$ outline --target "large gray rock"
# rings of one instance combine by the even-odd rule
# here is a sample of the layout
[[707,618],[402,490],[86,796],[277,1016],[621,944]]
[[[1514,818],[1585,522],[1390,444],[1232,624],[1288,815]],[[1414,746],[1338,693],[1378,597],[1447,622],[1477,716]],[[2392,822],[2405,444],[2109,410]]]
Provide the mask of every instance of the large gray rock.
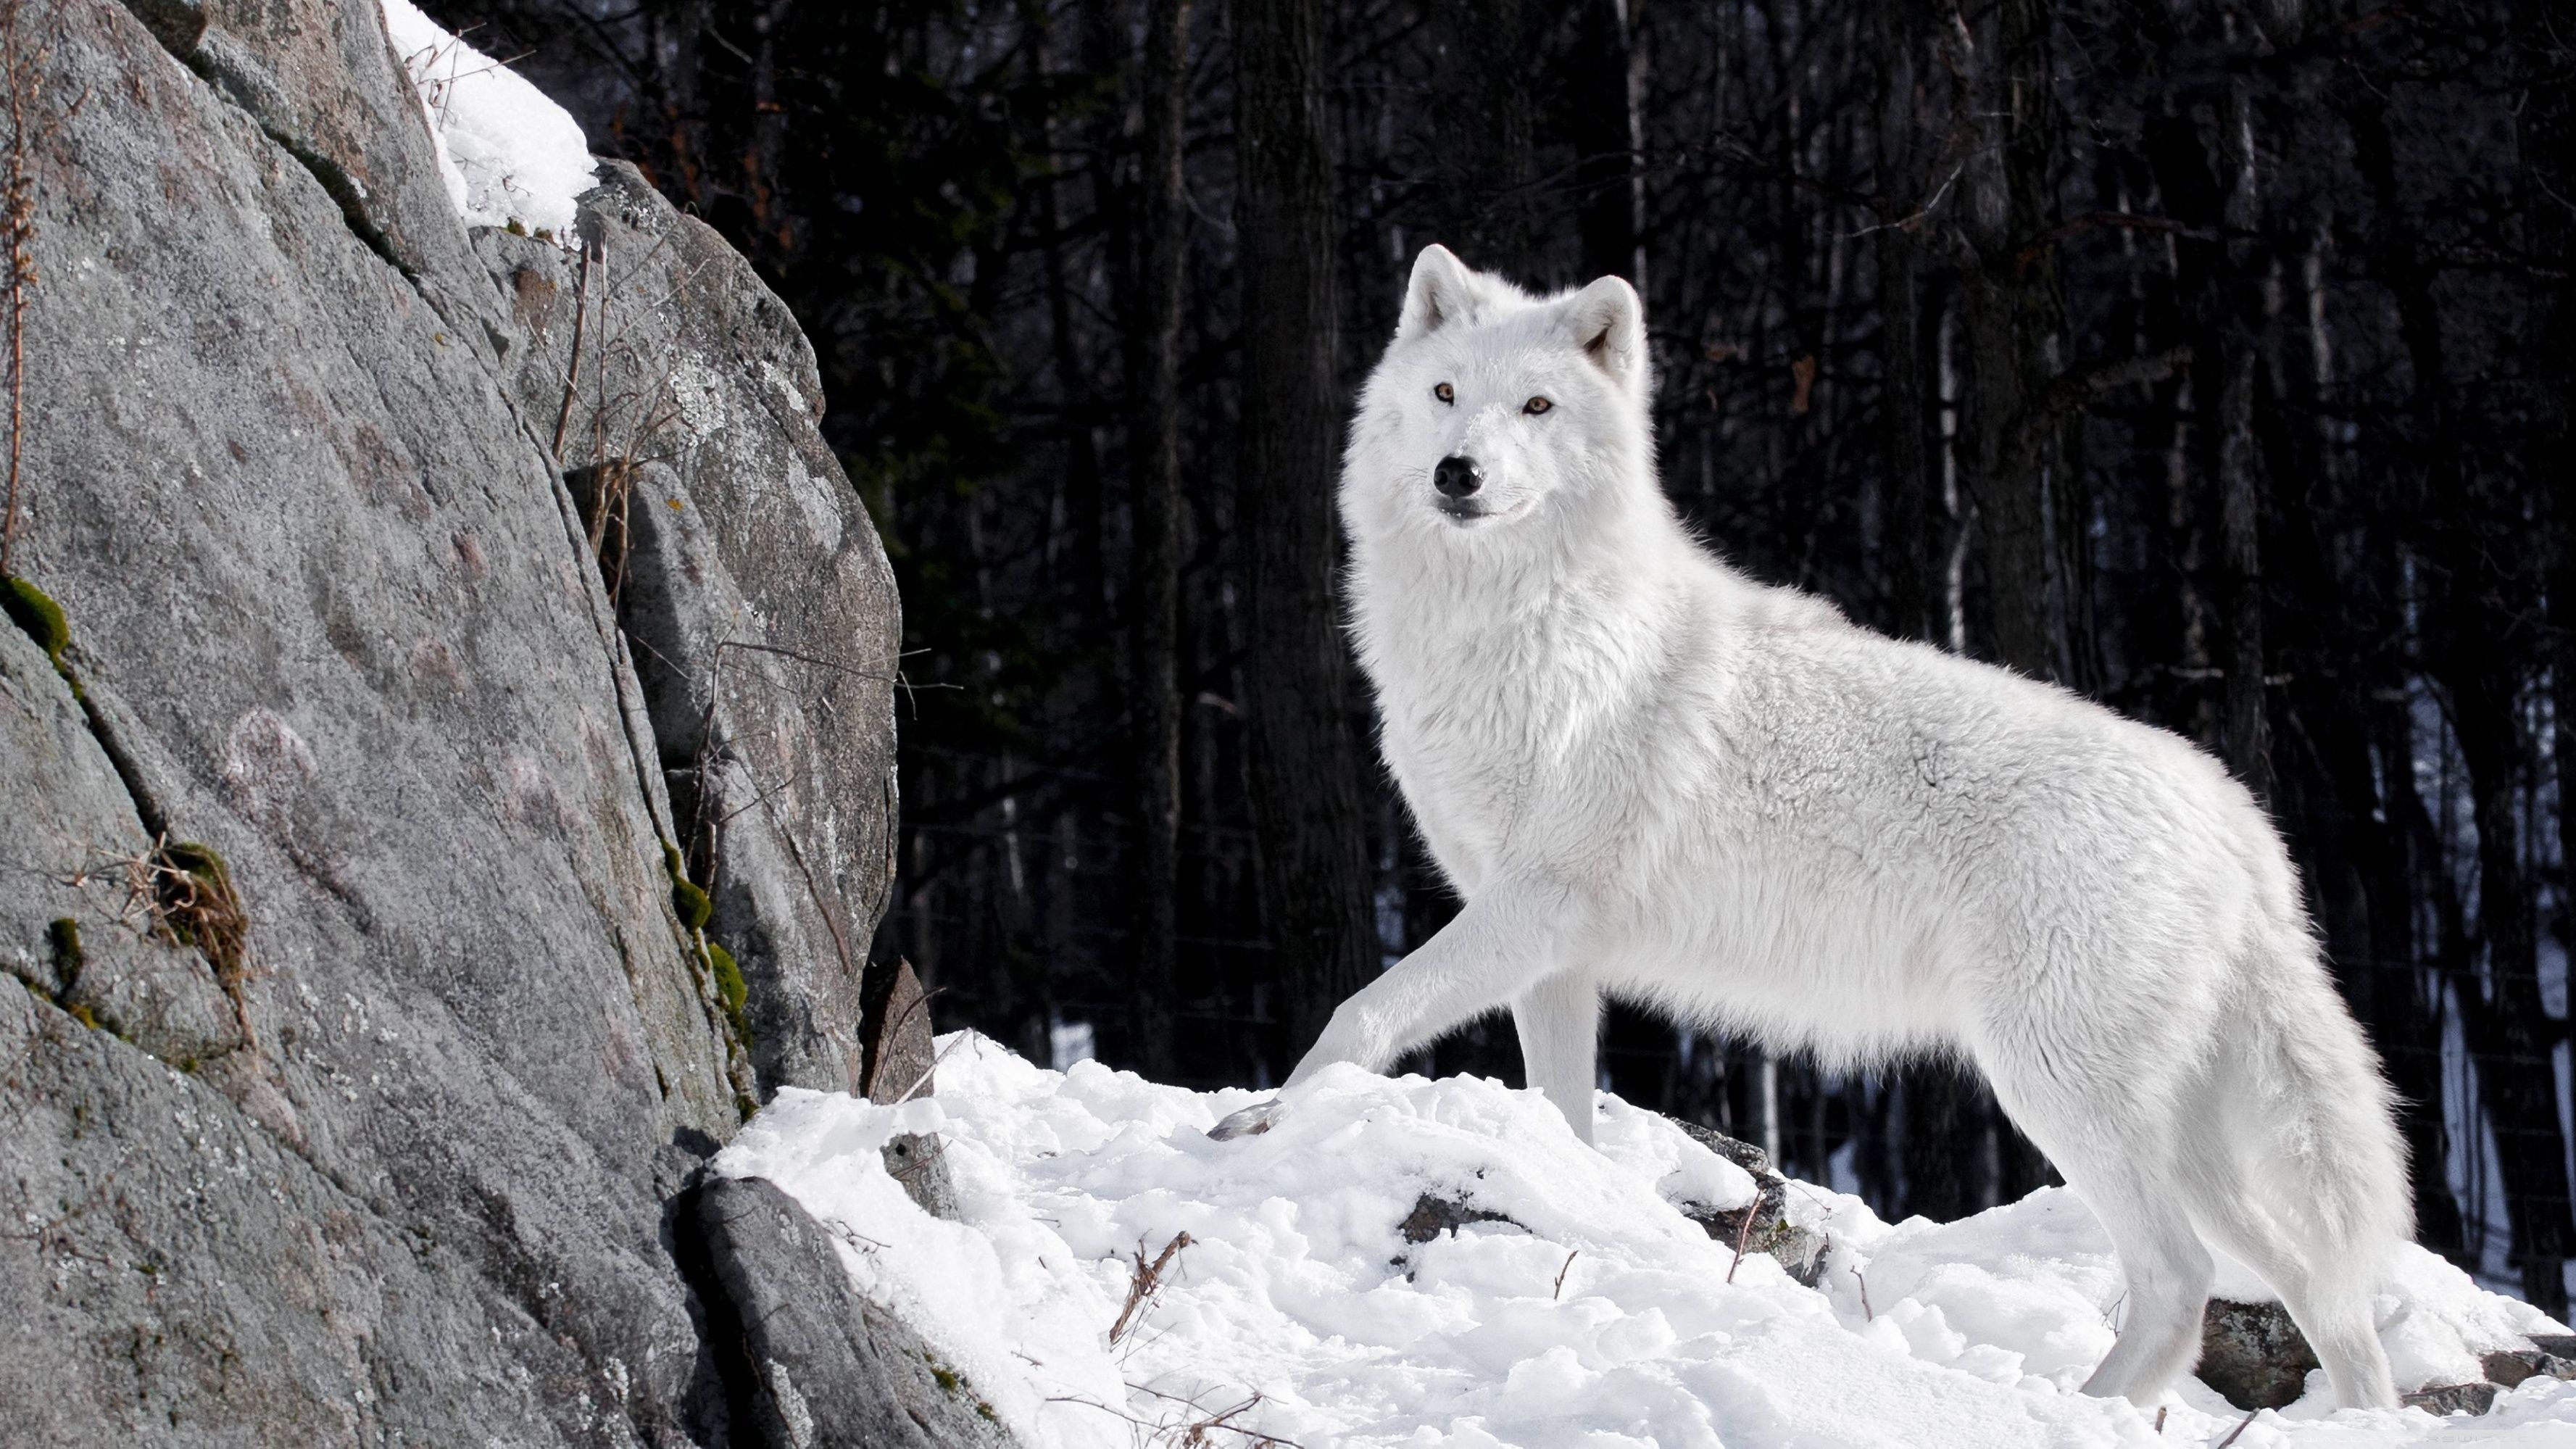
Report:
[[[863,1059],[856,1033],[867,945],[888,901],[894,869],[893,689],[901,628],[891,572],[872,523],[815,425],[824,404],[814,354],[785,307],[710,227],[678,212],[625,163],[602,163],[603,186],[584,198],[578,227],[591,256],[488,229],[475,242],[515,309],[527,344],[512,350],[507,373],[521,412],[558,429],[642,682],[690,872],[714,897],[708,936],[734,960],[751,989],[745,1019],[761,1088],[855,1089]],[[581,385],[566,389],[578,344]]]
[[[44,140],[26,386],[29,498],[16,566],[66,611],[65,677],[13,629],[0,652],[0,1075],[0,1209],[9,1404],[41,1404],[48,1444],[345,1442],[670,1444],[724,1440],[729,1396],[707,1346],[704,1292],[673,1252],[674,1193],[776,1080],[836,1081],[856,1031],[854,961],[791,932],[738,997],[681,911],[667,854],[697,839],[673,818],[665,768],[700,747],[666,743],[582,526],[533,373],[564,339],[497,255],[562,266],[538,241],[468,241],[439,187],[373,0],[64,2],[52,8],[45,95],[89,99]],[[669,305],[670,336],[693,338],[686,408],[726,407],[720,476],[679,453],[671,466],[715,523],[709,548],[739,582],[705,596],[786,616],[806,607],[870,661],[890,650],[895,626],[881,551],[812,428],[819,401],[785,313],[711,237],[672,226],[703,286]],[[698,851],[732,920],[771,921],[739,897],[804,899],[862,946],[885,891],[889,688],[838,664],[741,682],[722,747],[778,801],[777,859]],[[236,952],[125,884],[194,860],[247,922]],[[681,572],[670,616],[706,608]],[[618,217],[655,205],[612,189]],[[804,692],[759,704],[777,679]]]
[[[449,1243],[404,1225],[338,1184],[239,1111],[205,1080],[176,1071],[0,979],[0,1108],[10,1123],[1,1191],[0,1273],[10,1349],[0,1356],[0,1404],[8,1405],[8,1442],[53,1445],[256,1443],[590,1443],[635,1441],[612,1422],[630,1407],[590,1390],[597,1378],[581,1351]],[[679,1373],[693,1368],[694,1345],[679,1340]]]
[[728,1364],[738,1440],[784,1449],[975,1449],[1014,1443],[974,1387],[898,1319],[851,1289],[829,1233],[773,1183],[758,1178],[710,1180],[699,1192],[693,1211],[711,1279],[723,1287],[710,1335]]

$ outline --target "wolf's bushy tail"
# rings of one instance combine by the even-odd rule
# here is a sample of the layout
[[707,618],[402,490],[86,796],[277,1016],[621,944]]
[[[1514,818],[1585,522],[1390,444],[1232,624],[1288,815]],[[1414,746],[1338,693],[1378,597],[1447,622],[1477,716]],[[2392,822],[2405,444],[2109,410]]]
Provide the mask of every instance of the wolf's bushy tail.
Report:
[[2259,1176],[2264,1206],[2287,1223],[2301,1224],[2301,1238],[2357,1271],[2374,1274],[2383,1266],[2388,1245],[2412,1238],[2413,1219],[2406,1153],[2394,1121],[2394,1097],[2375,1053],[2336,990],[2312,939],[2303,932],[2273,948],[2274,964],[2257,981],[2247,1018],[2255,1101],[2247,1103],[2269,1122],[2274,1151],[2249,1164]]
[[2307,1336],[2347,1406],[2394,1406],[2389,1366],[2372,1324],[2370,1302],[2397,1244],[2412,1238],[2412,1202],[2406,1154],[2393,1118],[2394,1100],[2375,1054],[2332,983],[2313,938],[2296,930],[2274,934],[2242,977],[2245,995],[2231,1041],[2230,1097],[2223,1110],[2238,1188],[2215,1193],[2209,1230],[2272,1284]]

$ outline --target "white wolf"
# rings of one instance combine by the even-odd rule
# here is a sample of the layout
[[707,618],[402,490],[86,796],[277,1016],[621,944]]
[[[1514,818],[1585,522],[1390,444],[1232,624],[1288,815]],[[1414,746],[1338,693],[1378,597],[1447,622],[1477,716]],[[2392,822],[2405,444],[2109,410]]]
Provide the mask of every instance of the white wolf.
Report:
[[[2279,1292],[2349,1407],[2397,1401],[2370,1305],[2389,1248],[2411,1232],[2404,1160],[2375,1058],[2323,970],[2285,850],[2251,795],[2190,743],[2014,673],[1857,628],[1819,598],[1750,581],[1696,544],[1659,491],[1650,436],[1648,360],[1638,297],[1618,278],[1538,300],[1432,246],[1416,260],[1395,338],[1362,392],[1340,488],[1357,650],[1377,692],[1385,756],[1439,865],[1466,903],[1452,924],[1341,1005],[1287,1085],[1340,1061],[1375,1070],[1466,1019],[1508,1004],[1531,1080],[1590,1140],[1599,998],[1608,992],[1834,1064],[1951,1051],[1968,1057],[2109,1231],[2127,1275],[2126,1324],[2085,1390],[2149,1403],[2196,1359],[2216,1243]],[[1267,1126],[1275,1101],[1220,1124],[1224,1137]]]

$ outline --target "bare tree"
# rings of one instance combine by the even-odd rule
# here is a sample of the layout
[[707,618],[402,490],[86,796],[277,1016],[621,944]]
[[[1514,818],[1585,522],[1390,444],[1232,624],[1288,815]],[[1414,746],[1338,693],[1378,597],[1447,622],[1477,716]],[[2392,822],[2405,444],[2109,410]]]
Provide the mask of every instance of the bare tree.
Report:
[[1321,0],[1239,0],[1232,6],[1243,320],[1240,513],[1249,561],[1252,636],[1246,673],[1251,697],[1251,757],[1269,932],[1279,958],[1288,1029],[1299,1046],[1319,1033],[1334,1007],[1378,969],[1358,756],[1335,588],[1338,553],[1333,501],[1341,425],[1332,156],[1327,129],[1326,30]]
[[1133,719],[1136,731],[1139,835],[1137,961],[1130,990],[1138,1066],[1160,1079],[1172,1075],[1176,1038],[1176,952],[1180,781],[1179,582],[1181,559],[1181,314],[1187,242],[1184,163],[1190,0],[1150,0],[1146,16],[1142,245],[1138,320],[1145,360],[1131,435],[1135,438]]

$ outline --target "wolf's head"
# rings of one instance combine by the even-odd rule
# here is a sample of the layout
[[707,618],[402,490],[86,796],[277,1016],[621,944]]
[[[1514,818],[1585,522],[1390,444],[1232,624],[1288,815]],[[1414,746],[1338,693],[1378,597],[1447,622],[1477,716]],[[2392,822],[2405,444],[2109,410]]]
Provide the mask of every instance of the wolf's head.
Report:
[[1395,337],[1363,390],[1345,464],[1343,506],[1355,531],[1436,529],[1454,535],[1496,535],[1549,511],[1591,508],[1642,485],[1651,492],[1650,373],[1639,299],[1627,282],[1612,276],[1556,298],[1536,299],[1495,276],[1472,272],[1442,246],[1430,245],[1416,257]]

